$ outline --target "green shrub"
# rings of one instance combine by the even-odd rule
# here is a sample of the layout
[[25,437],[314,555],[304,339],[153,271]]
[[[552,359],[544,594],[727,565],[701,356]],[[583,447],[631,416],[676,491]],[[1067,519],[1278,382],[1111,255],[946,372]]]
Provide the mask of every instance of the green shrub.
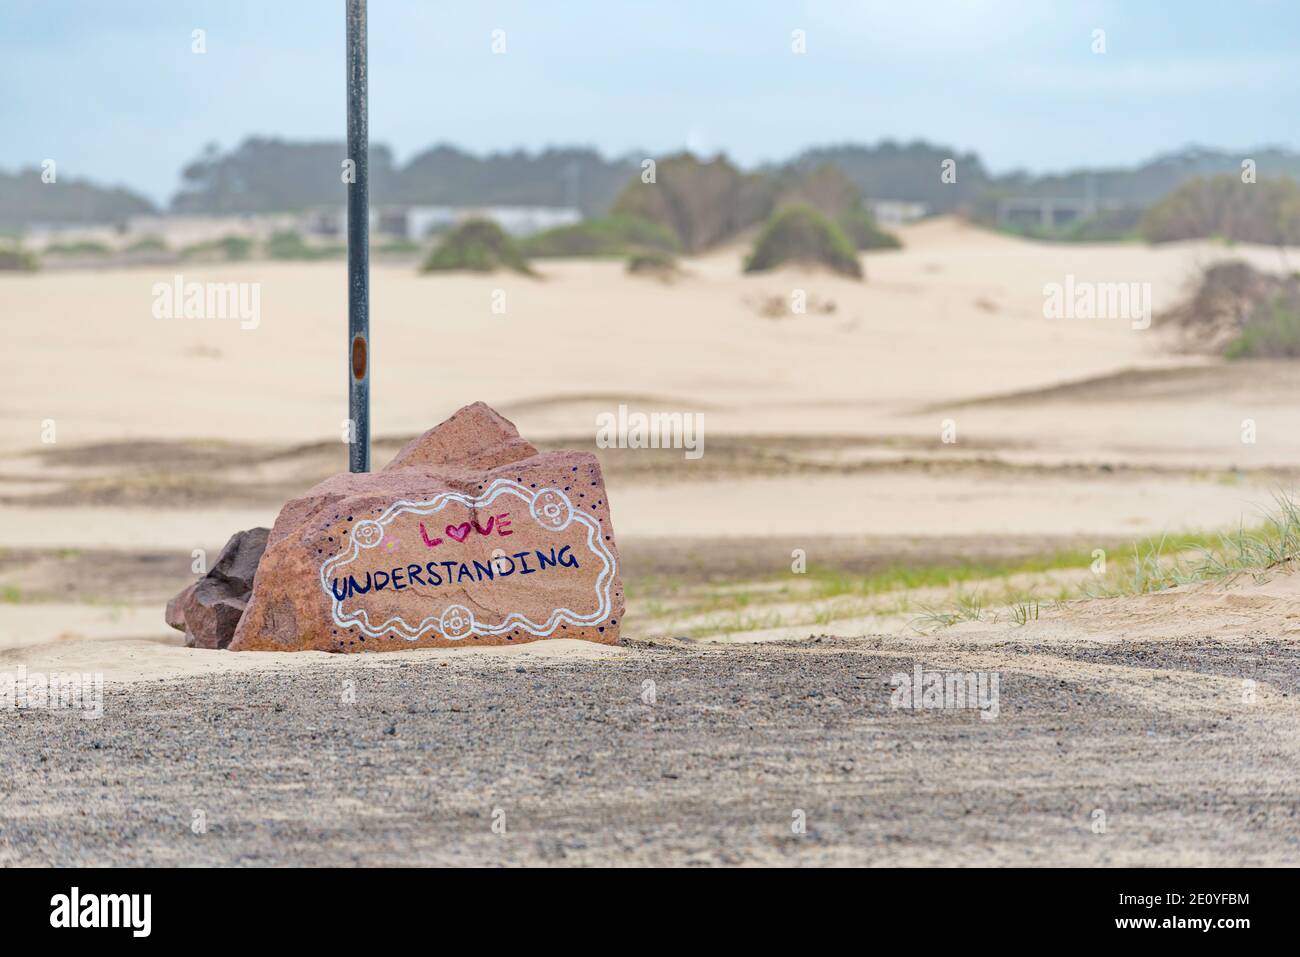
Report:
[[105,256],[111,254],[112,250],[108,245],[97,241],[88,240],[65,243],[55,243],[48,246],[44,249],[44,254],[49,255],[78,256]]
[[245,237],[232,235],[216,240],[206,241],[188,246],[182,249],[181,254],[182,258],[223,259],[229,261],[247,260],[253,251],[253,241]]
[[809,206],[791,206],[776,213],[763,228],[744,267],[745,272],[765,271],[787,263],[820,265],[844,275],[860,278],[862,273],[853,245],[835,224]]
[[636,217],[617,216],[603,219],[592,219],[544,231],[529,237],[520,243],[521,253],[530,258],[579,257],[620,257],[639,250],[675,251],[681,247],[674,233],[665,226]]
[[252,255],[253,245],[252,240],[245,237],[235,236],[229,236],[218,240],[216,244],[227,260],[235,261],[248,259]]
[[859,250],[890,249],[901,248],[902,244],[896,236],[880,228],[872,214],[862,206],[844,211],[835,220],[849,241]]
[[1138,228],[1147,241],[1158,242],[1217,237],[1225,241],[1285,245],[1300,243],[1300,184],[1289,178],[1261,179],[1254,183],[1244,183],[1235,175],[1224,175],[1190,180],[1145,212]]
[[649,221],[670,231],[684,250],[695,252],[728,240],[740,231],[763,220],[771,211],[778,184],[774,178],[760,173],[744,174],[722,156],[705,162],[688,153],[660,159],[656,168],[656,181],[652,184],[642,182],[639,175],[629,183],[611,207],[611,215]]
[[30,272],[37,270],[37,261],[33,253],[16,246],[0,246],[0,272]]
[[1236,339],[1229,343],[1223,353],[1230,359],[1243,358],[1300,358],[1300,297],[1293,292],[1278,295],[1255,311],[1242,327]]
[[297,231],[282,231],[272,235],[266,244],[266,253],[271,259],[286,260],[317,260],[346,254],[346,246],[316,246],[308,244]]
[[168,247],[165,242],[161,238],[154,236],[146,236],[127,246],[123,251],[129,254],[134,253],[145,253],[166,252]]
[[504,268],[531,275],[532,271],[517,243],[494,221],[473,218],[463,223],[450,232],[431,253],[422,266],[422,272],[466,270],[466,271],[489,272]]
[[632,275],[647,275],[662,278],[671,278],[679,272],[677,260],[671,253],[660,250],[650,250],[631,255],[626,262],[626,271]]
[[838,167],[828,162],[809,167],[794,165],[744,174],[722,155],[706,161],[685,153],[663,158],[657,163],[655,183],[644,183],[639,175],[631,180],[610,208],[613,216],[649,221],[673,233],[680,248],[692,253],[719,245],[770,219],[774,213],[788,207],[809,207],[839,225],[861,249],[898,248],[899,240],[880,230],[864,205],[862,190]]
[[1094,216],[1077,218],[1053,227],[1045,227],[1038,223],[1023,222],[1009,223],[998,223],[994,213],[974,216],[975,221],[1009,234],[1048,242],[1075,243],[1127,242],[1140,241],[1144,238],[1139,231],[1139,223],[1144,213],[1141,208],[1130,206],[1099,210]]

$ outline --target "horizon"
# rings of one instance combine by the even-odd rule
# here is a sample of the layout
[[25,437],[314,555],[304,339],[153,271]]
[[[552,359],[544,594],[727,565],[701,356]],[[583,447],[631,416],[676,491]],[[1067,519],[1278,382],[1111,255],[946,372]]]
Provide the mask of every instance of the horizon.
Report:
[[[1179,146],[1158,152],[1124,165],[1079,166],[1057,169],[1032,170],[1022,166],[1000,169],[992,168],[978,149],[953,150],[954,156],[973,155],[982,163],[986,172],[995,179],[1024,173],[1037,178],[1066,177],[1087,173],[1129,172],[1173,157],[1195,153],[1215,153],[1242,157],[1269,151],[1287,152],[1300,156],[1300,150],[1281,143],[1262,143],[1235,150],[1229,147],[1190,142]],[[549,152],[593,150],[605,161],[638,160],[646,156],[662,159],[675,153],[692,153],[687,147],[657,153],[635,149],[616,153],[606,152],[589,143],[548,144],[533,148],[522,146],[476,151],[451,142],[438,140],[403,157],[385,143],[372,140],[370,147],[390,148],[396,168],[404,166],[418,156],[440,149],[451,149],[480,161],[500,156],[523,155],[534,158]],[[888,144],[904,148],[921,145],[939,148],[951,145],[921,138],[908,140],[884,137],[873,142],[855,141],[829,142],[804,144],[785,157],[764,160],[756,164],[742,163],[724,148],[714,152],[690,154],[701,160],[725,158],[746,172],[780,166],[808,152],[819,149],[854,148],[877,150]],[[180,178],[169,193],[158,198],[127,183],[108,181],[89,173],[66,177],[65,182],[85,181],[99,188],[128,190],[150,200],[161,214],[169,213],[172,202],[184,187]],[[289,139],[272,134],[251,133],[220,151],[224,154],[235,152],[241,144],[255,140],[276,141],[303,145],[335,142],[345,148],[344,139]],[[0,176],[39,173],[40,166],[34,163],[8,168],[0,164]],[[199,158],[197,152],[190,162]]]
[[[1181,6],[1176,30],[1160,12],[1095,1],[1075,10],[1042,9],[1024,0],[1006,0],[977,11],[946,0],[931,0],[922,12],[861,4],[832,11],[801,4],[735,13],[736,3],[703,9],[677,4],[610,10],[594,4],[556,14],[511,1],[472,10],[438,10],[409,0],[391,0],[371,7],[371,139],[390,147],[398,164],[435,145],[450,145],[475,155],[589,146],[605,157],[721,152],[746,169],[777,163],[815,146],[924,141],[977,155],[993,176],[1127,168],[1194,146],[1210,150],[1297,149],[1278,121],[1300,90],[1291,62],[1300,10],[1263,0],[1232,8],[1201,1]],[[11,95],[0,110],[10,135],[0,150],[0,169],[16,172],[55,158],[62,176],[130,189],[164,208],[181,185],[180,171],[211,142],[226,152],[253,135],[298,142],[343,140],[343,12],[300,0],[275,6],[144,0],[89,10],[72,0],[19,0],[0,13],[0,72]],[[204,29],[205,53],[191,53],[193,29]],[[806,53],[791,52],[795,29],[805,31]],[[1096,29],[1105,30],[1105,53],[1093,53]],[[503,30],[504,52],[492,53],[493,30]],[[433,96],[451,77],[455,97]]]

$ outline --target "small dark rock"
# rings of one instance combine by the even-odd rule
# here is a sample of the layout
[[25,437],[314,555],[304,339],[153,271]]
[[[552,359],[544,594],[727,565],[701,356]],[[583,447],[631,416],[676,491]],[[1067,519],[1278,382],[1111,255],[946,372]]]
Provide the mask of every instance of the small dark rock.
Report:
[[170,627],[185,631],[187,647],[219,649],[229,645],[250,598],[257,568],[267,544],[269,529],[261,527],[235,533],[225,545],[213,566],[203,578],[182,590],[166,605],[165,620]]

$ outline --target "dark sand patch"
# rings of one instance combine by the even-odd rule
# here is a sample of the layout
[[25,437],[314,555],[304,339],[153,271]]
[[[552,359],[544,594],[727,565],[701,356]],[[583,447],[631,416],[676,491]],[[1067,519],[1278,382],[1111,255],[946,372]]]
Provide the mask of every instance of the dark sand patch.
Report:
[[1244,360],[1234,362],[1159,369],[1128,369],[1105,375],[1067,382],[1043,388],[1016,391],[936,404],[917,410],[918,415],[957,409],[994,406],[1019,407],[1061,403],[1134,403],[1145,401],[1227,400],[1236,397],[1259,403],[1294,402],[1300,399],[1300,363],[1282,360]]
[[[0,548],[0,591],[12,601],[27,603],[77,602],[95,604],[156,604],[160,606],[195,579],[190,552],[157,550]],[[814,570],[852,575],[868,575],[895,567],[917,568],[1009,562],[1096,547],[1093,538],[1026,536],[961,536],[905,539],[847,536],[821,539],[808,559]],[[712,584],[760,580],[789,574],[792,550],[807,547],[806,537],[696,538],[630,539],[620,547],[624,583],[634,591],[665,580]]]
[[[730,481],[791,476],[826,477],[890,474],[1058,479],[1124,475],[1135,477],[1207,478],[1249,475],[1262,481],[1285,484],[1300,476],[1300,471],[1285,468],[1221,469],[1098,462],[1037,463],[1005,461],[997,452],[1030,449],[1033,443],[965,440],[958,446],[916,436],[739,436],[708,436],[707,454],[697,460],[685,460],[681,449],[598,449],[592,436],[536,442],[540,450],[576,448],[594,452],[610,482],[664,484],[697,481]],[[36,452],[51,469],[39,476],[11,474],[0,478],[16,484],[7,494],[0,493],[0,505],[40,507],[118,506],[123,507],[180,508],[278,505],[347,467],[342,443],[314,443],[290,447],[229,446],[216,443],[125,442]],[[375,442],[374,460],[384,462],[404,444],[404,436]]]

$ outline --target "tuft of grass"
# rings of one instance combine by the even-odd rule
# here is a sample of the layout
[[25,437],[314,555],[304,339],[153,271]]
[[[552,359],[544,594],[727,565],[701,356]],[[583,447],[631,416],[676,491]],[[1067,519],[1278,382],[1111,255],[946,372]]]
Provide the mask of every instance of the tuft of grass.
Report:
[[1185,584],[1221,579],[1244,573],[1263,579],[1278,568],[1300,566],[1300,504],[1280,493],[1259,523],[1223,532],[1202,532],[1163,536],[1129,543],[1102,542],[1108,558],[1103,566],[1094,562],[1094,550],[1067,550],[1024,558],[925,566],[892,566],[861,575],[814,566],[799,576],[784,574],[765,580],[694,586],[674,578],[645,579],[629,584],[628,597],[641,615],[658,620],[674,634],[694,638],[761,628],[810,625],[883,616],[911,617],[912,628],[927,631],[970,621],[1011,622],[1020,627],[1039,620],[1044,610],[1085,597],[1109,597],[1150,593]]
[[1016,624],[1022,626],[1032,620],[1034,621],[1039,620],[1039,613],[1040,607],[1038,601],[1031,601],[1017,603],[1011,606],[1011,611],[1012,617]]
[[986,607],[978,592],[968,594],[958,591],[955,607],[946,610],[924,607],[918,616],[912,623],[912,627],[918,630],[926,630],[922,628],[917,628],[918,624],[930,626],[934,628],[948,627],[965,621],[980,621],[984,619]]
[[950,564],[917,566],[893,565],[867,575],[854,575],[813,566],[808,569],[807,578],[813,583],[816,597],[825,599],[848,594],[869,597],[892,591],[939,588],[1017,575],[1086,568],[1092,560],[1091,552],[1082,550],[1064,550],[1038,556],[996,561],[974,561]]
[[[1259,582],[1278,569],[1296,566],[1300,561],[1300,505],[1287,494],[1279,492],[1274,497],[1274,505],[1259,524],[1249,529],[1242,525],[1232,532],[1149,539],[1131,544],[1131,557],[1116,562],[1102,580],[1081,584],[1073,593],[1065,589],[1057,592],[1056,602],[1082,597],[1111,597],[1147,594],[1185,585],[1225,579],[1245,573]],[[1011,616],[1019,625],[1037,619],[1038,598],[1021,598],[1010,607]],[[926,615],[926,621],[950,624],[966,619],[960,614],[960,596],[958,611]],[[1031,604],[1034,618],[1025,618],[1023,610]]]

